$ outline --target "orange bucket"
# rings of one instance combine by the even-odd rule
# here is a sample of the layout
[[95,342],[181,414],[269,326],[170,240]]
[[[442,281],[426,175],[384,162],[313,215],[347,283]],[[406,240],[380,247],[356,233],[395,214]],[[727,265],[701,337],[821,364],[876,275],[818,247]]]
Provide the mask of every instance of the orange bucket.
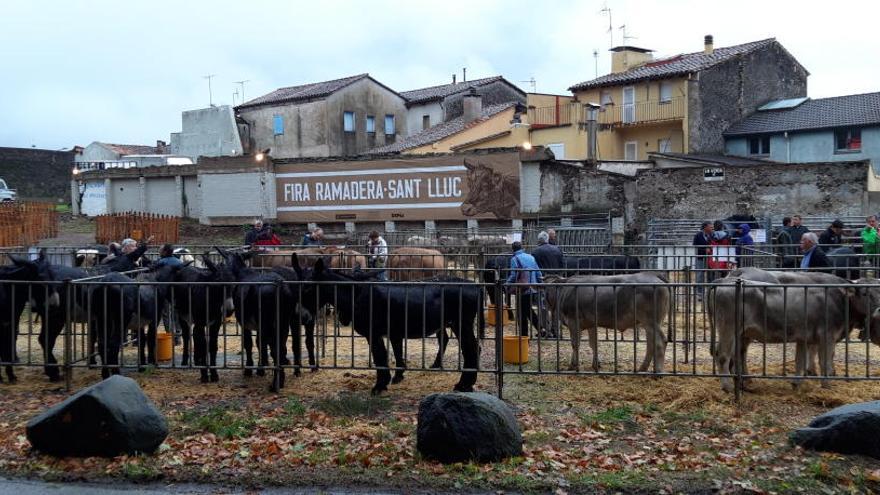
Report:
[[[492,304],[488,304],[486,312],[486,324],[492,326],[496,325],[496,305]],[[509,309],[509,306],[502,306],[502,325],[506,325],[511,321],[508,313]]]
[[172,341],[173,343],[172,335],[168,333],[159,333],[157,336],[157,344],[156,353],[158,361],[170,361],[173,355],[172,348],[173,350]]
[[132,239],[138,240],[139,241],[143,239],[143,233],[141,230],[137,229],[133,229],[130,233]]
[[504,336],[502,341],[503,361],[507,364],[524,364],[528,362],[529,358],[529,336]]

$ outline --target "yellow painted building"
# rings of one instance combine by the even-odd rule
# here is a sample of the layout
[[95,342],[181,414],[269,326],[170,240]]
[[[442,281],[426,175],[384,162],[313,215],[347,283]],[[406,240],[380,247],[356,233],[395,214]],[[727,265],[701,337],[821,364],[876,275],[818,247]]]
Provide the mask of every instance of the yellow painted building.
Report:
[[612,48],[612,73],[571,86],[572,95],[568,107],[561,109],[556,100],[548,101],[546,95],[528,95],[530,138],[531,145],[549,147],[558,158],[581,160],[588,158],[588,104],[599,106],[595,116],[597,132],[596,159],[601,160],[647,160],[650,153],[723,153],[722,133],[727,126],[754,112],[758,106],[773,99],[795,97],[806,90],[806,70],[774,39],[770,39],[714,49],[712,36],[706,36],[702,51],[654,60],[650,50],[627,46]]

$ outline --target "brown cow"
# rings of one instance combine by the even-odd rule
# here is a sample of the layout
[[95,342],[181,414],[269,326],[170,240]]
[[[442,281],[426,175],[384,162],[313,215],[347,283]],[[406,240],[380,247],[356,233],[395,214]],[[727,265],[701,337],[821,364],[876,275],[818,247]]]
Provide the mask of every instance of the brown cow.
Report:
[[252,267],[272,268],[278,266],[291,266],[291,254],[297,254],[301,268],[311,268],[319,258],[328,258],[333,269],[351,269],[357,266],[363,269],[367,267],[366,259],[363,254],[355,250],[340,248],[333,246],[325,246],[291,250],[266,251],[252,258]]
[[389,280],[398,281],[406,281],[426,279],[443,274],[446,265],[444,256],[438,250],[416,247],[402,247],[395,250],[389,257],[387,267],[391,269],[388,274]]

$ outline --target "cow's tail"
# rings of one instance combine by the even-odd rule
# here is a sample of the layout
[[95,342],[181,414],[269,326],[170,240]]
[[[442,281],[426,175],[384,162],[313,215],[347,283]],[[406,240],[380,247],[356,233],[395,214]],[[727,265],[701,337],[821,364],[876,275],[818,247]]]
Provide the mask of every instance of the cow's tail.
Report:
[[[478,312],[477,317],[478,333],[478,337],[481,343],[485,338],[485,307],[486,287],[481,287],[479,291],[478,302]],[[490,290],[494,290],[494,287],[489,289]]]
[[710,356],[716,357],[717,335],[715,325],[715,292],[718,286],[714,284],[710,284],[705,288],[704,303],[705,304],[710,328]]

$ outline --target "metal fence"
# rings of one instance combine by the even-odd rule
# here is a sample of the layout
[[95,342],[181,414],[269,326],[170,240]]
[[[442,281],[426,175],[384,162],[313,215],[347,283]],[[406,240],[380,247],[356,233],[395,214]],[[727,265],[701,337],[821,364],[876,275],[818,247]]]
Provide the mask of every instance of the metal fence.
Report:
[[680,270],[621,270],[612,278],[553,278],[566,272],[546,273],[546,284],[504,283],[502,272],[492,271],[493,283],[485,282],[487,270],[474,269],[471,279],[448,278],[458,272],[443,272],[430,281],[383,282],[348,278],[322,279],[313,274],[306,282],[227,279],[211,282],[112,281],[96,277],[60,282],[1,282],[4,295],[0,325],[0,366],[45,367],[50,378],[71,377],[73,373],[139,369],[151,363],[161,369],[199,370],[205,381],[221,379],[216,370],[237,370],[244,373],[299,371],[311,368],[377,370],[394,384],[405,370],[460,373],[465,387],[471,373],[493,374],[499,395],[503,393],[505,375],[567,374],[712,377],[723,379],[726,388],[738,394],[749,378],[804,379],[807,372],[819,373],[822,380],[865,380],[879,377],[872,341],[880,345],[880,328],[871,316],[880,305],[880,281],[867,279],[856,285],[818,273],[807,284],[798,270],[768,272],[771,280],[721,278],[725,272],[687,268]]

